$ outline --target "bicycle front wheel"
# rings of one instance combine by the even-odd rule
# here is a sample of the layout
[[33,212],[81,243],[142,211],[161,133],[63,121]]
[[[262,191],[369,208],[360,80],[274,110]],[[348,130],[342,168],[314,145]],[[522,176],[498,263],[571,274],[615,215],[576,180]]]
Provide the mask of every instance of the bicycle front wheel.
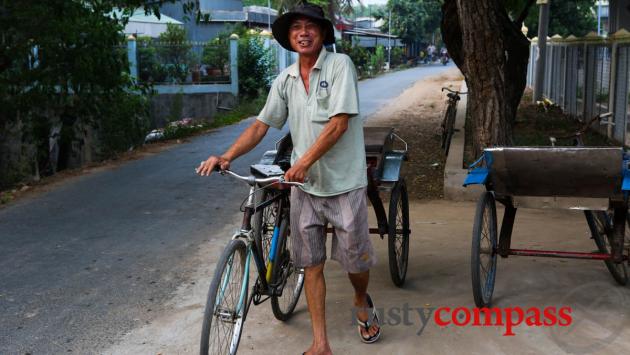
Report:
[[200,350],[200,355],[217,354],[236,354],[247,310],[248,303],[247,296],[248,278],[245,274],[246,246],[242,240],[232,240],[224,250],[217,264],[214,276],[209,289],[202,327]]
[[277,263],[274,269],[274,279],[278,285],[276,292],[271,298],[271,303],[273,314],[278,320],[285,321],[291,317],[301,294],[304,281],[304,273],[302,269],[295,267],[290,251],[292,247],[292,239],[290,235],[289,218],[285,218],[281,221],[278,242]]

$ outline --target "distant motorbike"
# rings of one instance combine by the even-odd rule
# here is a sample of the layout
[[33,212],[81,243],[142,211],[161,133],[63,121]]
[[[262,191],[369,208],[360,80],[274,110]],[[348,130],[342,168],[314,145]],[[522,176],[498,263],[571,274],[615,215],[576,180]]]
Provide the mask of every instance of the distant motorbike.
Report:
[[448,64],[449,60],[449,59],[448,55],[442,55],[440,59],[441,64],[444,65],[444,66]]

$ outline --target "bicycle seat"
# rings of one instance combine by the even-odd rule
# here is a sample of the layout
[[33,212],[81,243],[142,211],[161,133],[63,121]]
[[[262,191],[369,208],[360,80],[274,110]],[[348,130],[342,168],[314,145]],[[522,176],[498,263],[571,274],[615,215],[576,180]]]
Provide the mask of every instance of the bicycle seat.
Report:
[[455,100],[459,100],[460,99],[458,95],[454,93],[448,93],[447,96],[451,99]]
[[277,152],[273,164],[279,166],[282,170],[287,171],[291,166],[291,158],[293,146],[292,142],[292,138],[289,132],[284,137],[279,140],[276,145],[276,150]]
[[251,173],[256,176],[269,177],[280,176],[284,175],[284,171],[282,170],[280,166],[276,165],[255,164],[250,166]]

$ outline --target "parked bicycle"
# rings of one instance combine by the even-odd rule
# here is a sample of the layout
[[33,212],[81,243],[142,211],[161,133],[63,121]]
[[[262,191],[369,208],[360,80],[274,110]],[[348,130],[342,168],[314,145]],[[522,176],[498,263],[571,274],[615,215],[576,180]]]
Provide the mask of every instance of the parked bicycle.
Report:
[[[280,185],[301,186],[301,183],[286,182],[283,177],[284,172],[279,165],[251,165],[252,176],[242,176],[228,170],[221,171],[221,175],[229,175],[249,185],[249,195],[241,210],[243,214],[243,221],[239,232],[235,234],[220,256],[208,293],[202,329],[200,351],[201,355],[214,354],[236,354],[244,324],[251,303],[258,305],[270,298],[273,315],[283,322],[290,318],[300,297],[304,280],[303,270],[295,267],[289,253],[291,246],[289,212],[289,189],[278,189]],[[251,260],[253,260],[258,274],[253,286],[249,289]]]
[[448,156],[449,151],[452,137],[455,131],[454,126],[456,117],[457,109],[457,103],[460,99],[460,95],[464,95],[468,93],[462,92],[452,90],[446,87],[442,87],[442,91],[448,91],[448,105],[441,126],[441,147],[444,151],[446,156]]
[[[584,212],[592,237],[599,251],[607,254],[611,254],[611,245],[614,241],[613,216],[612,211],[592,211],[586,210]],[[570,135],[558,137],[550,137],[551,145],[555,147],[558,140],[570,140],[572,144],[578,147],[585,147],[584,137],[595,123],[612,125],[610,118],[613,114],[611,112],[597,115],[587,121],[574,133]],[[606,259],[605,264],[611,274],[617,283],[625,286],[628,282],[628,273],[626,263],[617,263],[610,259]],[[626,215],[627,225],[625,230],[626,235],[623,242],[625,248],[629,248],[627,244],[630,239],[628,235],[630,227],[630,215]]]

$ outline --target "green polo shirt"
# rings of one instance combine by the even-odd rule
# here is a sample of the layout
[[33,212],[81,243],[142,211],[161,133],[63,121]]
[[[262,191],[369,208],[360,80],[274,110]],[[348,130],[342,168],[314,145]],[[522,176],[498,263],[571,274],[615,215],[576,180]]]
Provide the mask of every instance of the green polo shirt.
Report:
[[299,72],[299,61],[282,71],[272,84],[265,106],[259,114],[258,119],[269,126],[280,129],[288,122],[293,142],[292,164],[304,155],[314,143],[331,117],[342,113],[350,116],[348,129],[331,149],[312,165],[307,174],[308,180],[303,189],[307,193],[319,196],[333,196],[367,186],[365,152],[362,120],[359,116],[358,82],[355,68],[350,58],[344,54],[329,53],[323,47],[310,74],[310,89],[308,95]]

